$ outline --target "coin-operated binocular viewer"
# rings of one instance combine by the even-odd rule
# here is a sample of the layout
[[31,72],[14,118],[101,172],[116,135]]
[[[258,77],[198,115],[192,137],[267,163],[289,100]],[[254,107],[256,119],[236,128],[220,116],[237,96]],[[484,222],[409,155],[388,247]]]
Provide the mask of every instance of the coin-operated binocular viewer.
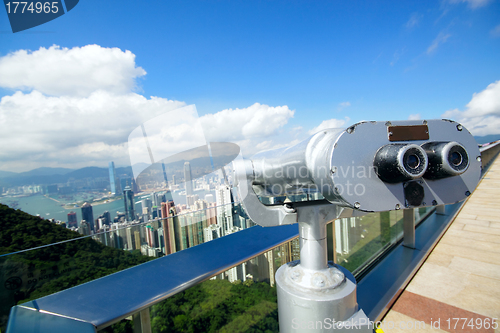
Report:
[[[300,261],[292,262],[279,268],[276,273],[280,332],[297,332],[307,328],[308,323],[322,322],[322,332],[334,329],[363,332],[371,332],[366,315],[358,306],[356,298],[356,281],[349,271],[327,260],[327,223],[337,218],[362,215],[366,213],[455,203],[464,199],[474,190],[480,178],[481,164],[480,153],[476,142],[472,136],[462,125],[450,120],[370,122],[359,123],[345,129],[326,129],[291,147],[260,152],[248,160],[234,162],[235,179],[244,209],[254,222],[265,227],[299,223]],[[298,202],[290,202],[272,206],[263,205],[258,196],[282,196],[313,192],[320,193],[325,200]]]

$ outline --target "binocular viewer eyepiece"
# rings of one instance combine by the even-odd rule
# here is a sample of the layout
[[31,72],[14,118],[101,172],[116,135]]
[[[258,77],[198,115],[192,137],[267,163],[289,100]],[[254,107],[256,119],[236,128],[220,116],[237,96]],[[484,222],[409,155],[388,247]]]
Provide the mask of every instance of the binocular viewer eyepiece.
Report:
[[429,159],[429,165],[424,176],[429,179],[437,179],[459,175],[465,172],[469,166],[469,156],[466,149],[463,146],[456,142],[431,142],[424,144],[422,148],[425,150]]
[[363,122],[353,125],[346,129],[325,129],[294,146],[261,152],[251,157],[246,169],[246,175],[258,196],[276,196],[318,193],[333,204],[369,212],[455,203],[464,199],[473,192],[480,178],[481,160],[477,143],[471,134],[461,125],[452,120],[439,120],[376,122]]
[[469,166],[469,157],[465,148],[457,142],[452,141],[450,142],[428,142],[420,146],[413,144],[389,144],[382,147],[376,153],[373,164],[379,178],[383,181],[389,183],[395,183],[417,179],[423,177],[427,179],[439,179],[459,175],[465,172]]

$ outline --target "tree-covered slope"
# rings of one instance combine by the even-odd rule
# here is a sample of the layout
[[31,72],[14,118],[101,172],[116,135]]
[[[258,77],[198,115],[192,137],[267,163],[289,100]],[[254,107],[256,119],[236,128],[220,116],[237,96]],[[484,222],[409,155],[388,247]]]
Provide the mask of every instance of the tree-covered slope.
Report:
[[[106,246],[88,237],[84,239],[77,233],[50,222],[0,204],[0,256],[0,286],[0,307],[1,323],[0,327],[4,326],[11,306],[48,295],[101,277],[147,261],[153,258],[140,255],[139,251],[130,252]],[[15,252],[60,242],[67,240],[73,240],[63,243],[44,247],[15,254],[5,255]]]

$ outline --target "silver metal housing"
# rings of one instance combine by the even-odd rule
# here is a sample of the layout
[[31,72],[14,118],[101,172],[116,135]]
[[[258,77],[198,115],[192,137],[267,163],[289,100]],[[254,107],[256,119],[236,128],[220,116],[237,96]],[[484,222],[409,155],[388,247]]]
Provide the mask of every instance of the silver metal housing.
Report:
[[[331,203],[364,211],[385,211],[408,207],[419,207],[454,203],[465,199],[475,188],[479,180],[481,164],[477,159],[480,155],[477,144],[472,135],[458,123],[448,120],[368,122],[358,123],[346,129],[328,129],[320,131],[301,143],[291,147],[261,152],[251,158],[253,170],[253,186],[262,191],[257,195],[282,195],[318,191]],[[468,166],[461,174],[433,179],[422,178],[420,172],[416,177],[412,175],[413,180],[400,181],[393,183],[380,179],[373,165],[377,151],[383,146],[395,144],[407,145],[407,149],[424,146],[432,142],[446,142],[451,147],[459,142],[468,156]],[[408,139],[395,141],[389,128],[411,128],[426,126],[426,138],[415,138],[408,134]],[[413,193],[418,193],[418,198],[409,198]],[[428,168],[432,167],[430,158]],[[443,169],[448,166],[443,162]]]

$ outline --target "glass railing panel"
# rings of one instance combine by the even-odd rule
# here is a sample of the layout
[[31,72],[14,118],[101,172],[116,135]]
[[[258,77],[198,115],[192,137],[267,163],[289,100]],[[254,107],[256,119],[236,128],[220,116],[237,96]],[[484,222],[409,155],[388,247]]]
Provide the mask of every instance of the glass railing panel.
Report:
[[140,254],[140,251],[126,251],[106,246],[88,237],[41,248],[0,257],[0,282],[2,287],[0,291],[0,301],[1,326],[4,330],[7,322],[9,311],[12,306],[43,297],[107,275],[150,260],[150,258]]
[[294,240],[266,252],[184,291],[175,295],[155,305],[150,308],[152,333],[173,332],[263,332],[268,331],[275,332],[279,331],[277,313],[277,300],[274,276],[276,270],[280,264],[291,258],[289,251],[293,246]]
[[415,219],[415,224],[416,226],[423,222],[428,215],[436,209],[435,207],[420,207],[422,208],[418,208],[414,209]]
[[164,301],[150,308],[152,333],[169,332],[264,332],[268,331],[278,332],[277,300],[274,275],[277,269],[282,265],[293,260],[299,259],[299,250],[298,237],[292,240],[251,259],[185,291],[175,295]]
[[[0,244],[0,287],[0,296],[2,300],[0,307],[0,329],[5,329],[10,309],[14,305],[38,298],[87,282],[141,263],[191,247],[210,240],[204,231],[212,224],[217,225],[217,207],[207,208],[202,206],[200,210],[184,210],[181,214],[163,219],[157,215],[142,216],[144,222],[120,220],[113,222],[97,219],[94,226],[95,233],[92,232],[89,224],[81,222],[77,230],[69,230],[62,225],[2,206],[3,222],[0,229],[3,240]],[[250,221],[240,219],[238,214],[235,219],[234,225],[238,227],[252,225]],[[219,211],[227,211],[231,214],[241,211],[233,205],[224,205]],[[236,230],[223,230],[222,236]]]
[[150,308],[151,322],[151,332],[155,333],[172,332],[263,332],[267,331],[278,332],[277,303],[276,289],[265,282],[257,282],[251,279],[239,280],[232,282],[226,279],[210,279],[173,296],[166,300],[155,305]]
[[335,245],[335,249],[337,256],[337,263],[345,267],[355,274],[365,268],[369,263],[386,249],[397,242],[402,237],[403,227],[403,211],[389,211],[391,212],[372,213],[359,217],[342,218],[334,221],[335,238],[335,242],[328,242]]

